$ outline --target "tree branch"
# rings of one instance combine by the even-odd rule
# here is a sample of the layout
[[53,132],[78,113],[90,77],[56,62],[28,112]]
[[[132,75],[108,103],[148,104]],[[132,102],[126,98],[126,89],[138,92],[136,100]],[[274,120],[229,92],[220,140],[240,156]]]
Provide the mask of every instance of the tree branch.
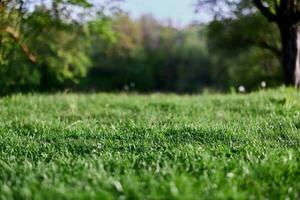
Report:
[[264,5],[263,4],[261,0],[253,0],[254,5],[255,5],[260,12],[271,22],[276,22],[277,20],[277,16],[271,12],[269,8]]
[[274,53],[278,58],[280,57],[282,52],[281,51],[278,47],[273,46],[264,41],[259,41],[258,44],[260,47],[268,50]]
[[3,12],[5,10],[6,6],[10,0],[0,0],[0,12]]
[[12,27],[6,27],[6,29],[4,31],[11,35],[11,36],[20,46],[22,50],[28,58],[32,63],[36,63],[37,59],[36,56],[31,53],[27,45],[24,44],[20,42],[20,38],[19,33],[15,31]]
[[280,10],[280,8],[277,0],[273,0],[273,2],[275,6],[276,14],[277,12],[277,15]]

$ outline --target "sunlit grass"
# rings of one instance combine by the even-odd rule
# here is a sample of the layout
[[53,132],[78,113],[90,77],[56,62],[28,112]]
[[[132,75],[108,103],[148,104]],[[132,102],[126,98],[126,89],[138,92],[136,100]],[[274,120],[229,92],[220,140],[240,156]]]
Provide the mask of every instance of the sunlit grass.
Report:
[[244,95],[233,94],[227,95],[181,96],[157,94],[153,95],[97,94],[84,95],[76,94],[34,95],[17,95],[0,99],[0,199],[172,199],[256,199],[260,198],[273,199],[300,199],[300,93],[291,89],[279,89]]

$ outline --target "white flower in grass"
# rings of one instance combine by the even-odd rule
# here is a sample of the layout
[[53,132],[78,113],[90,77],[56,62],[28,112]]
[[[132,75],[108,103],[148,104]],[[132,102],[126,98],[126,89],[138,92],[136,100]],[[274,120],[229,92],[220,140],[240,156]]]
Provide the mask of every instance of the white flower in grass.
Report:
[[115,188],[118,192],[123,192],[123,188],[120,182],[118,181],[114,181],[113,184]]
[[227,176],[229,178],[233,178],[234,177],[234,173],[228,173]]
[[261,87],[264,88],[266,88],[267,87],[267,83],[264,81],[261,82]]
[[240,93],[245,93],[246,92],[246,88],[242,85],[238,87],[239,94]]

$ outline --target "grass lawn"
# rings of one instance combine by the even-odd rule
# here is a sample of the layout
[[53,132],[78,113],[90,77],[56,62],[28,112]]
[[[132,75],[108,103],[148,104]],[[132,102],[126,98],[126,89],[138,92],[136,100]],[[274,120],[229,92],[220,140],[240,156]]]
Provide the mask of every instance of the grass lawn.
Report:
[[0,199],[163,199],[300,199],[300,93],[292,89],[282,89],[263,91],[247,95],[230,94],[224,95],[181,96],[156,94],[152,95],[95,94],[17,95],[0,99]]

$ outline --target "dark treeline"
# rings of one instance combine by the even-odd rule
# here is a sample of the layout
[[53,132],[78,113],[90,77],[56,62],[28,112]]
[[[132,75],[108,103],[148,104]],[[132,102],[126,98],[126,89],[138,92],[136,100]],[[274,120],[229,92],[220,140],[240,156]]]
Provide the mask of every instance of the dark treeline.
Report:
[[0,8],[0,91],[2,95],[13,92],[70,90],[91,91],[113,91],[130,90],[142,92],[160,91],[165,92],[200,92],[205,89],[224,90],[243,85],[249,90],[259,88],[263,80],[269,85],[278,85],[281,79],[280,74],[279,60],[275,50],[270,47],[270,42],[277,45],[279,38],[273,25],[268,23],[260,14],[256,13],[233,19],[216,19],[208,24],[196,24],[183,28],[176,28],[171,22],[167,24],[158,21],[150,15],[145,15],[136,20],[131,19],[129,15],[119,10],[112,12],[108,17],[102,8],[90,15],[93,5],[80,1],[55,1],[50,5],[41,3],[33,5],[19,4],[23,1],[9,1]]
[[171,24],[167,25],[161,24],[152,17],[148,15],[143,16],[138,20],[132,20],[127,14],[119,13],[110,19],[110,23],[115,37],[115,42],[105,45],[96,38],[91,53],[92,66],[82,85],[97,90],[119,90],[158,91],[193,92],[212,85],[213,81],[211,74],[211,61],[206,51],[205,36],[205,26],[192,26],[183,30],[176,29]]

